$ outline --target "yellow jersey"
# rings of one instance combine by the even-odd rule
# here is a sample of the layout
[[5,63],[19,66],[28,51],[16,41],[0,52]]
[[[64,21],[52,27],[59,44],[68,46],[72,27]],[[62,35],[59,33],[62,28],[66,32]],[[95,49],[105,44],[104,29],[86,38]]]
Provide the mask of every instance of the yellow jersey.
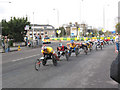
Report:
[[46,52],[43,50],[41,50],[41,53],[45,53],[48,54],[52,53],[53,55],[53,48],[51,47],[47,47],[47,51]]
[[70,43],[70,47],[73,48],[77,47],[76,46],[76,45],[77,44],[73,43],[74,44]]

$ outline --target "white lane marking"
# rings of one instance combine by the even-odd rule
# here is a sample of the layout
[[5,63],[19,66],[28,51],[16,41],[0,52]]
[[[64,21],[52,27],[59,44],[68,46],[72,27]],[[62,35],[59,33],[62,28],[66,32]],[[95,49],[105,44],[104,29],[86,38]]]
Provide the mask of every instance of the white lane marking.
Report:
[[32,57],[39,56],[41,54],[38,54],[34,55],[27,57],[14,60],[12,60],[13,62],[18,61],[25,59],[27,59]]

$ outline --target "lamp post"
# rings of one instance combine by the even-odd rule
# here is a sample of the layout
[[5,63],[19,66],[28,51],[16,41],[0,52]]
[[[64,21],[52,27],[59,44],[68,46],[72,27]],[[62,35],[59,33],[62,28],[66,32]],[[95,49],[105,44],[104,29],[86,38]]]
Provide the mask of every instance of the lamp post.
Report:
[[[105,8],[105,4],[103,7],[103,28],[105,33],[106,24],[105,26],[106,22],[106,18],[105,13],[106,15],[105,10],[106,12]],[[110,4],[106,5],[109,6],[109,5]]]
[[82,13],[83,9],[82,6],[83,8],[83,1],[85,0],[81,0],[82,2],[80,6],[82,7],[80,7],[81,9],[81,13],[80,11],[81,15],[81,24],[83,21],[83,16],[82,18],[83,14],[83,11]]
[[33,40],[35,40],[34,33],[34,11],[33,14]]
[[10,1],[0,1],[0,3],[13,3]]
[[[81,22],[80,28],[82,28],[83,18],[82,16],[84,16],[83,13],[83,1],[85,0],[80,0],[81,5],[80,6],[80,24]],[[83,33],[84,29],[84,27],[82,31]]]
[[55,8],[54,9],[52,9],[57,11],[57,17],[58,27],[59,29],[59,10]]

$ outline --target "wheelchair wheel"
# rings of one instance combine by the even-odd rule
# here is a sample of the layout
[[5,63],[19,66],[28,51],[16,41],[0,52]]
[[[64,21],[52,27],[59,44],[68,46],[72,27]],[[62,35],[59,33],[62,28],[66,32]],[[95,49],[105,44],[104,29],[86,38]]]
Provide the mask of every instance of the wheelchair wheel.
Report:
[[52,55],[52,59],[54,67],[55,66],[57,66],[57,60],[55,56],[56,55]]
[[41,61],[42,60],[38,59],[37,60],[35,63],[35,68],[38,72],[39,71],[41,63]]
[[76,56],[78,56],[78,48],[76,48],[75,51]]

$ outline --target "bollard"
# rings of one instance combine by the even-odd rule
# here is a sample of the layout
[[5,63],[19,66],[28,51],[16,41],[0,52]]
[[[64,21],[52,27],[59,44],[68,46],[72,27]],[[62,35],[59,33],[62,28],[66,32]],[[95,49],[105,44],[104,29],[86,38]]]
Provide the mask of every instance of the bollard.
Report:
[[18,47],[18,51],[21,51],[20,44]]

